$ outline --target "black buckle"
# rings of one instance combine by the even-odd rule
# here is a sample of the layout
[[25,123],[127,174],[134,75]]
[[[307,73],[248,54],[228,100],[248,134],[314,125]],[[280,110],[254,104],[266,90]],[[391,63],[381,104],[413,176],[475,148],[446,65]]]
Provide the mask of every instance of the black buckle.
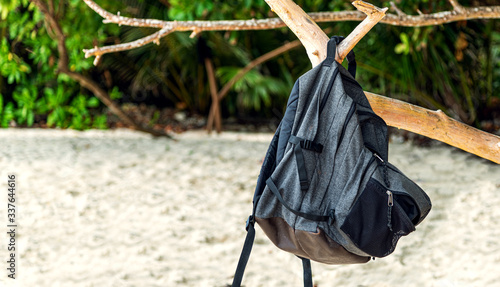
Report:
[[301,143],[301,147],[307,150],[310,150],[319,153],[321,153],[323,149],[323,145],[319,144],[309,140],[303,140],[299,143]]
[[303,143],[302,147],[306,149],[311,150],[312,146],[312,141],[307,140],[303,140],[302,143]]
[[303,180],[305,181],[300,181],[301,190],[306,191],[309,189],[309,184],[308,180]]
[[253,215],[250,215],[247,220],[246,223],[246,228],[245,226],[246,231],[248,231],[249,225],[252,224],[252,227],[255,223],[255,219]]

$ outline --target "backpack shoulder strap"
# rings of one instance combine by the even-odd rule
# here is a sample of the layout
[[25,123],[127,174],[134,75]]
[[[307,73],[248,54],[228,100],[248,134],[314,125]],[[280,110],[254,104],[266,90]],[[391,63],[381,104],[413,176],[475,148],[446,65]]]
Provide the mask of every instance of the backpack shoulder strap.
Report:
[[255,222],[255,218],[252,214],[248,219],[246,225],[247,234],[245,240],[241,254],[238,263],[236,271],[233,280],[231,287],[240,287],[243,277],[246,266],[248,262],[253,245],[255,237],[255,230],[254,226]]
[[[327,59],[325,60],[325,64],[327,65],[331,65],[335,59],[337,47],[337,45],[345,38],[341,36],[334,36],[328,41],[327,48]],[[355,78],[357,65],[355,59],[355,55],[353,50],[351,50],[346,57],[348,61],[348,70],[351,75]]]

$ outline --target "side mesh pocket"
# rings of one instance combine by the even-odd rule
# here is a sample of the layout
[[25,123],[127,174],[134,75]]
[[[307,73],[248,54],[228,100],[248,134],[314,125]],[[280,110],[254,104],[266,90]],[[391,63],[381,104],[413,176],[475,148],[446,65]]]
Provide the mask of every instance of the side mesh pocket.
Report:
[[[391,254],[394,250],[399,239],[404,236],[415,230],[415,227],[408,216],[405,211],[397,201],[408,201],[407,196],[394,194],[388,194],[386,189],[378,182],[374,178],[370,179],[362,193],[356,201],[342,225],[341,229],[359,249],[368,254],[375,257],[383,257]],[[389,203],[389,196],[393,196],[392,201],[392,207]]]

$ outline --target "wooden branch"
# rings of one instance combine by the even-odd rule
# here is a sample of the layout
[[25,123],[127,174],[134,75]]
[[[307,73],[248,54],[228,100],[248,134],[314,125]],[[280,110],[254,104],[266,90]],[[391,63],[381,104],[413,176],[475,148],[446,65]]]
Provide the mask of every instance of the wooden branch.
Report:
[[365,35],[385,16],[385,12],[389,9],[387,8],[379,8],[371,4],[361,1],[354,1],[353,4],[356,8],[366,14],[367,16],[342,42],[338,45],[337,50],[336,60],[341,64],[347,55],[361,39]]
[[390,2],[391,6],[391,9],[394,10],[399,17],[403,17],[407,16],[407,14],[403,12],[403,11],[399,9],[393,1]]
[[210,91],[212,99],[212,104],[207,123],[207,132],[211,133],[214,122],[215,124],[216,132],[219,133],[222,131],[221,117],[220,108],[220,97],[218,96],[217,89],[216,79],[213,64],[210,58],[205,58],[205,65],[207,72],[207,76],[209,81]]
[[45,3],[40,0],[31,0],[46,17],[43,18],[46,23],[47,31],[51,31],[54,33],[49,33],[49,35],[52,34],[54,39],[57,43],[58,55],[59,53],[58,62],[58,69],[69,66],[69,60],[68,53],[65,42],[66,38],[63,32],[62,28],[57,21],[56,17],[53,17]]
[[92,49],[84,49],[85,57],[87,58],[91,56],[96,56],[96,60],[94,61],[94,65],[97,65],[99,61],[99,57],[107,53],[129,50],[140,47],[152,42],[159,44],[159,40],[174,31],[171,27],[167,26],[158,31],[150,35],[132,42],[125,43],[103,47],[96,47]]
[[[301,41],[313,66],[319,64],[322,60],[326,58],[326,46],[329,39],[326,35],[311,17],[305,13],[302,9],[291,0],[266,0],[266,2],[271,8],[283,21]],[[318,47],[325,47],[325,49],[318,49]]]
[[494,162],[500,164],[500,137],[474,128],[450,118],[440,110],[434,111],[394,99],[371,93],[365,92],[366,95],[374,111],[385,120],[388,125],[413,132],[445,143]]
[[[458,21],[480,19],[500,19],[500,6],[479,6],[477,7],[462,7],[462,13],[456,10],[439,12],[428,14],[424,14],[417,9],[418,15],[411,15],[396,12],[396,14],[388,13],[379,23],[387,24],[396,26],[411,27],[419,27],[445,24]],[[355,21],[362,21],[366,15],[359,11],[341,11],[339,12],[327,12],[309,13],[310,17],[317,22]]]
[[454,0],[449,0],[450,4],[454,7],[452,8],[459,13],[464,13],[464,7],[459,4],[458,1]]
[[[271,9],[279,16],[301,41],[305,48],[313,66],[315,66],[322,62],[326,57],[326,48],[329,38],[303,10],[291,0],[266,0]],[[387,8],[382,9],[368,3],[361,1],[354,1],[353,5],[368,16],[337,46],[336,62],[341,63],[346,56],[365,34],[386,15]]]
[[[250,30],[260,30],[280,28],[286,26],[284,22],[279,18],[240,20],[208,21],[167,21],[152,19],[142,19],[125,17],[108,12],[91,0],[83,0],[87,5],[97,13],[104,18],[103,22],[129,26],[158,28],[163,30],[141,39],[128,43],[93,48],[84,50],[86,57],[96,56],[98,57],[107,53],[128,50],[142,46],[152,42],[158,42],[160,38],[165,36],[175,31],[191,31],[195,34],[205,31]],[[456,21],[474,19],[487,19],[500,18],[500,6],[461,7],[457,10],[454,5],[454,10],[429,14],[416,15],[416,16],[398,13],[398,14],[388,14],[379,22],[392,25],[413,27],[444,24]],[[360,11],[342,11],[338,12],[330,12],[310,13],[307,17],[310,22],[361,21],[366,18],[366,14]],[[96,65],[99,59],[93,63]],[[318,55],[322,54],[318,50]],[[306,21],[307,25],[311,24]],[[288,1],[295,5],[292,1]]]

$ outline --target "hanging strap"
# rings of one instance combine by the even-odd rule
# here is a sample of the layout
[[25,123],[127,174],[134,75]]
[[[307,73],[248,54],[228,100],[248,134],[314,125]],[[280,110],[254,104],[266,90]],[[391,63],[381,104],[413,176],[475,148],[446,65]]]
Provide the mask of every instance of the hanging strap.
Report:
[[[337,47],[337,45],[345,38],[341,36],[334,36],[328,41],[327,48],[327,59],[326,63],[331,64],[335,59]],[[355,55],[353,51],[354,50],[351,50],[346,57],[348,61],[348,70],[351,75],[352,75],[354,79],[356,76],[356,71],[357,65],[355,59]]]
[[311,264],[310,260],[306,258],[298,257],[302,260],[303,270],[303,277],[304,287],[313,287],[312,275]]
[[243,247],[237,267],[231,287],[240,287],[246,266],[249,259],[250,255],[253,245],[255,237],[255,227],[254,229],[255,220],[252,214],[248,219],[246,225],[247,234],[245,240]]

